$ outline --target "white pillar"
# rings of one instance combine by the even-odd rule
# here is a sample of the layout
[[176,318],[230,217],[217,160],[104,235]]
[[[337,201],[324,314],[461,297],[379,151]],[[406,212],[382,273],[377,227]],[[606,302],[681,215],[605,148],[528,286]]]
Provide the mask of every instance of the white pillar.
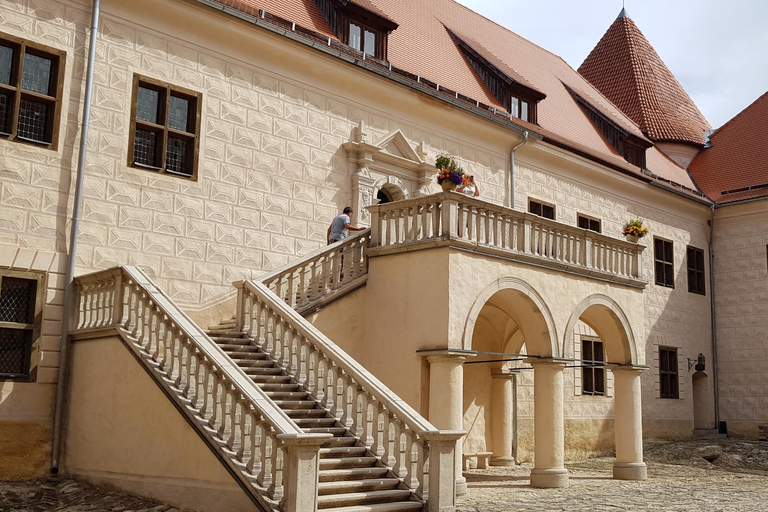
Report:
[[333,436],[329,434],[281,434],[276,437],[282,442],[286,452],[284,471],[284,495],[281,501],[282,510],[289,512],[300,512],[317,509],[317,503],[319,472],[319,448]]
[[512,382],[515,378],[515,374],[499,370],[491,371],[492,380],[491,397],[491,416],[493,443],[492,448],[493,455],[489,463],[494,466],[515,466],[515,461],[513,455],[513,387]]
[[[444,354],[427,356],[430,364],[429,420],[436,427],[442,430],[463,431],[463,363],[466,358],[463,354]],[[463,494],[467,492],[466,480],[462,473],[462,453],[463,435],[456,443],[455,460],[456,470],[456,494]]]
[[556,488],[568,486],[568,472],[564,467],[564,427],[563,404],[563,371],[565,363],[552,360],[528,359],[534,370],[534,416],[535,448],[535,466],[531,472],[531,486],[539,488]]
[[614,377],[615,440],[616,458],[613,469],[613,475],[614,479],[631,480],[647,480],[647,468],[643,460],[641,381],[642,370],[634,367],[611,367]]

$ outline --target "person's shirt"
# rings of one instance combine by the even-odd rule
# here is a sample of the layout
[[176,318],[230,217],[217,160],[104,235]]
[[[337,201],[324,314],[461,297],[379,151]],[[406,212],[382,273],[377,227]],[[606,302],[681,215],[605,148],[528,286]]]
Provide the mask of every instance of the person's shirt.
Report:
[[463,187],[462,192],[466,195],[470,197],[474,197],[476,193],[476,189],[477,190],[475,186],[470,184],[468,184]]
[[345,226],[351,222],[350,216],[343,213],[334,217],[331,223],[331,231],[329,239],[331,241],[338,241],[344,239],[348,236],[348,231]]

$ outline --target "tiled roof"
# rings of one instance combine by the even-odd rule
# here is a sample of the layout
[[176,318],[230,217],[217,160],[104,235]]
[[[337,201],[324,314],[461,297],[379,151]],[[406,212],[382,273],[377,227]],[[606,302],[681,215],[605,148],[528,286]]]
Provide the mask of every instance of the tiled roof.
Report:
[[652,141],[678,142],[704,146],[704,132],[711,127],[685,91],[632,20],[622,12],[579,68],[578,72],[637,124]]
[[768,196],[768,93],[767,92],[710,136],[711,147],[703,149],[694,159],[689,166],[689,170],[704,193],[717,203],[727,203],[745,199]]
[[[440,86],[440,90],[447,89],[499,110],[504,110],[454,42],[446,28],[452,31],[498,68],[523,84],[547,95],[538,105],[538,126],[516,119],[511,122],[542,135],[548,140],[629,173],[642,176],[641,170],[625,161],[584,114],[566,88],[576,91],[618,125],[637,137],[645,138],[636,124],[608,100],[561,58],[452,0],[364,0],[400,26],[389,35],[388,59],[392,66]],[[237,1],[250,4],[289,21],[302,19],[322,28],[316,17],[322,17],[313,0],[219,0],[230,3]],[[648,162],[664,162],[660,169],[650,169],[653,173],[693,190],[695,186],[685,170],[663,158],[659,150],[654,147],[647,151]],[[363,0],[356,0],[359,6]]]
[[295,23],[303,28],[308,29],[333,39],[338,39],[313,0],[216,0],[219,2],[246,13],[258,16],[258,11],[263,10],[273,15]]

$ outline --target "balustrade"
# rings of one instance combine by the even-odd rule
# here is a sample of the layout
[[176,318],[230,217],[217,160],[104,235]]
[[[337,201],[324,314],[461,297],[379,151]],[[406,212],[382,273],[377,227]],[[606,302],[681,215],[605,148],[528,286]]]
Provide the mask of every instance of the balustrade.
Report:
[[628,281],[641,280],[639,258],[645,247],[528,213],[514,210],[452,192],[444,192],[433,195],[368,207],[372,218],[370,248],[381,250],[423,244],[427,247],[441,241],[449,240],[459,246],[470,247],[479,251],[502,251],[513,258],[593,276]]

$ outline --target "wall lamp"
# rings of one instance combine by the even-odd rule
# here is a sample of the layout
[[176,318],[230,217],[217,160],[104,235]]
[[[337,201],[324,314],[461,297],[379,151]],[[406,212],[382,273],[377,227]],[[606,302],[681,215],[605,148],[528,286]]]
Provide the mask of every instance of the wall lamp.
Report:
[[688,372],[695,364],[695,369],[698,373],[698,371],[705,371],[705,357],[701,352],[696,359],[687,358],[688,364]]

